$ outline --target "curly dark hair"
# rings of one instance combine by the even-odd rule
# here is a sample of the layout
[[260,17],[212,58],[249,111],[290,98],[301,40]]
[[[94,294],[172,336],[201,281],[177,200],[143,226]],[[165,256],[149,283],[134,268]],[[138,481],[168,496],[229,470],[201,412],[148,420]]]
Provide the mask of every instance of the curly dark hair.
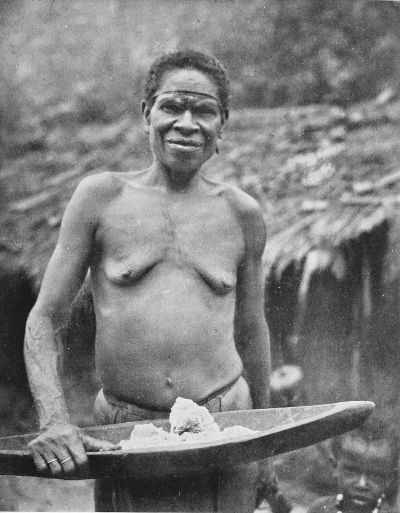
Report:
[[217,59],[212,56],[205,53],[189,49],[166,53],[154,61],[145,77],[144,86],[145,100],[150,106],[154,101],[154,95],[158,88],[164,73],[174,69],[195,69],[202,72],[210,77],[216,84],[220,103],[223,110],[228,109],[230,94],[230,82],[225,68]]

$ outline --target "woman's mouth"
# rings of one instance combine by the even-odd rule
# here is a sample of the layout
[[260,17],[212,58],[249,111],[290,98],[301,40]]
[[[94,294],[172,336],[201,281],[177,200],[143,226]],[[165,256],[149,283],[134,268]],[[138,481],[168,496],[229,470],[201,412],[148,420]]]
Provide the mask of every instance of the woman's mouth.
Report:
[[360,507],[364,507],[368,505],[371,501],[371,498],[367,496],[363,495],[352,495],[351,498],[351,500],[355,506]]
[[175,138],[173,139],[167,139],[166,142],[170,147],[176,150],[183,152],[193,152],[199,150],[202,146],[200,142],[192,140],[186,139],[181,139]]

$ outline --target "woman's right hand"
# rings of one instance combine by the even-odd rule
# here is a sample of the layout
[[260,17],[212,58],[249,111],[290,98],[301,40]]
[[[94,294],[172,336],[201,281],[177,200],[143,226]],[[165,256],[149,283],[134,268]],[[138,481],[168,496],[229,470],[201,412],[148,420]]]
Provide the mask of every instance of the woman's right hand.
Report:
[[86,452],[91,451],[95,452],[108,450],[118,450],[119,446],[106,441],[96,439],[82,433],[77,426],[66,421],[58,421],[51,424],[34,439],[28,445],[39,473],[47,474],[51,474],[55,477],[61,478],[77,476],[83,477],[88,475],[88,458]]

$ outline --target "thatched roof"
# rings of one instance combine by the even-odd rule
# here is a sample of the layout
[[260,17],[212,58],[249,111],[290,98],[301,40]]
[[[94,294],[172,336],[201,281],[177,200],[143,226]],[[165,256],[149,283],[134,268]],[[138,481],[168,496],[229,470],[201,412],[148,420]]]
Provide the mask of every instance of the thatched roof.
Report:
[[[400,104],[382,106],[370,104],[356,107],[346,112],[341,109],[322,107],[311,107],[246,114],[234,120],[234,129],[229,143],[230,149],[226,155],[227,167],[238,180],[239,184],[259,200],[263,207],[267,224],[268,238],[265,256],[266,271],[274,270],[279,276],[292,262],[300,267],[310,251],[317,249],[329,251],[337,249],[387,223],[396,216],[400,200],[399,136]],[[320,265],[327,267],[334,264],[334,256],[330,259],[320,250]]]
[[[268,240],[265,256],[266,271],[273,269],[279,274],[292,263],[302,265],[307,254],[319,248],[316,266],[336,266],[331,251],[389,222],[396,214],[400,199],[400,103],[380,104],[374,102],[344,110],[338,107],[318,106],[268,110],[249,110],[233,113],[225,132],[222,153],[207,163],[207,173],[239,185],[259,200],[265,213],[268,232]],[[5,264],[27,268],[38,286],[55,244],[63,210],[81,177],[107,169],[122,171],[140,168],[150,161],[148,145],[140,123],[124,117],[114,124],[90,124],[78,126],[69,123],[65,112],[49,112],[17,140],[13,157],[8,158],[0,173],[0,182],[4,196],[1,220],[0,260]]]
[[[40,130],[39,135],[33,130],[29,130],[20,139],[14,151],[18,156],[8,159],[0,172],[0,185],[3,197],[3,204],[0,208],[0,220],[2,236],[0,240],[0,261],[2,265],[25,268],[32,277],[37,288],[40,284],[43,274],[56,242],[63,212],[75,188],[83,177],[106,170],[116,170],[120,171],[142,167],[150,158],[146,140],[140,125],[136,126],[130,119],[124,118],[113,124],[90,124],[72,128],[66,123],[55,126],[50,125],[48,130]],[[41,120],[41,125],[45,125],[47,120]]]

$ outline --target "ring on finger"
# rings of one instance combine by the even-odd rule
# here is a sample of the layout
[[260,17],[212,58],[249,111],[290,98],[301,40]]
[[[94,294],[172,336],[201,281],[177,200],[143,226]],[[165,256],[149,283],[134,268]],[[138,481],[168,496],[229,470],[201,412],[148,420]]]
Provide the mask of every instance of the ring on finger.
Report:
[[65,459],[61,461],[60,462],[61,465],[65,463],[70,460],[72,460],[72,456],[68,457]]
[[48,461],[45,462],[48,464],[48,465],[58,460],[56,459],[58,458],[53,458],[55,459],[52,459]]

